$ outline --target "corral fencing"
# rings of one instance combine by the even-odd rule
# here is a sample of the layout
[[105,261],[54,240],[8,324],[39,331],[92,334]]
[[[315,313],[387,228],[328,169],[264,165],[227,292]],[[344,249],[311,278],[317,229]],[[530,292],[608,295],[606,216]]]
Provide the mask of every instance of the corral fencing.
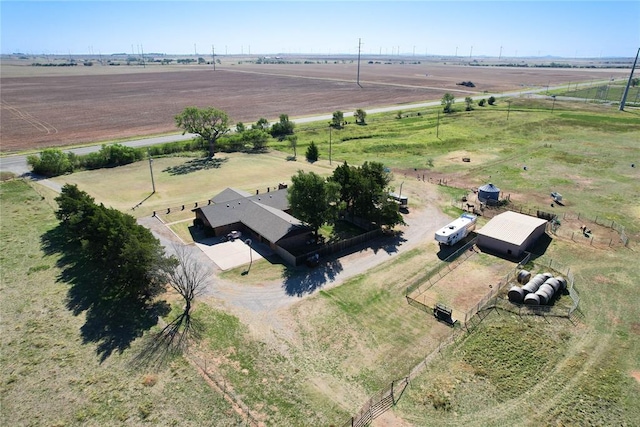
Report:
[[[473,238],[459,249],[437,265],[436,267],[428,271],[424,274],[412,280],[412,282],[406,287],[405,295],[408,300],[411,299],[410,295],[417,290],[421,293],[428,289],[454,269],[460,264],[465,261],[470,257],[477,253],[472,249],[478,238]],[[425,288],[421,287],[425,284]]]
[[[611,229],[618,233],[620,242],[626,247],[628,247],[629,239],[624,227],[613,220],[607,219],[598,215],[594,217],[582,213],[562,212],[564,213],[555,214],[559,220],[578,220],[595,224]],[[508,211],[516,212],[540,218],[540,214],[549,214],[538,209],[523,207],[510,202],[506,205],[502,206],[485,206],[478,209],[474,207],[474,213],[478,214],[488,219],[491,219],[501,213]],[[569,238],[574,241],[585,240],[581,233],[561,227],[553,227],[552,233],[558,236]],[[597,246],[605,246],[609,247],[618,243],[617,239],[609,238],[601,238],[592,235],[588,237],[590,245]],[[457,208],[467,211],[467,203],[457,199],[451,199],[451,205]]]
[[343,424],[343,427],[363,427],[367,426],[377,417],[386,411],[391,407],[395,405],[409,383],[409,377],[405,377],[400,379],[392,381],[390,385],[385,389],[377,393],[368,400],[363,406],[360,411]]
[[396,404],[408,385],[431,363],[450,345],[455,342],[460,334],[454,332],[441,341],[437,347],[416,365],[410,371],[407,376],[397,380],[392,381],[390,385],[370,398],[363,406],[358,413],[353,416],[340,427],[364,427],[369,426],[374,419]]
[[187,357],[211,380],[222,393],[224,397],[240,410],[241,414],[245,421],[245,425],[256,427],[262,427],[263,423],[259,422],[257,418],[250,409],[235,392],[234,392],[228,388],[226,379],[212,369],[213,367],[205,358],[201,358],[193,353],[189,353]]
[[517,268],[510,272],[484,297],[470,310],[465,315],[464,327],[469,331],[479,324],[488,314],[490,309],[500,309],[523,316],[524,315],[534,315],[560,317],[565,317],[571,319],[571,316],[578,307],[580,300],[579,294],[575,286],[575,278],[571,270],[555,260],[539,258],[532,262],[533,265],[541,269],[549,269],[564,276],[567,280],[567,289],[568,295],[572,302],[570,306],[548,305],[530,305],[513,303],[506,298],[504,294],[505,290],[511,286],[517,276],[517,271],[529,262],[531,255],[529,252],[524,260],[520,262]]
[[[590,222],[613,230],[618,233],[621,243],[627,248],[629,243],[629,238],[625,231],[624,226],[615,222],[614,220],[610,220],[600,216],[591,217],[581,213],[571,213],[567,212],[562,214],[562,219],[569,220],[576,220]],[[612,246],[614,242],[613,239],[594,238],[592,235],[589,239],[591,244],[597,243],[596,244]],[[571,230],[571,239],[576,240],[575,232]],[[564,235],[568,236],[569,229]],[[563,231],[562,226],[558,230]],[[558,234],[556,230],[556,234]]]

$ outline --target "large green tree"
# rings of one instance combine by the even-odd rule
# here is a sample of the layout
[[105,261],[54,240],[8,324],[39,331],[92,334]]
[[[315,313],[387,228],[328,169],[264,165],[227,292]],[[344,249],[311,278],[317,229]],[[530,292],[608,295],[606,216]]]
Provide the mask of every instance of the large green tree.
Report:
[[338,110],[334,112],[333,111],[332,117],[331,126],[337,129],[342,128],[344,121],[344,114],[342,111]]
[[367,114],[365,110],[361,109],[357,109],[354,114],[355,120],[357,124],[361,124],[362,125],[366,124],[365,122],[366,116]]
[[55,148],[48,148],[50,149],[45,149],[38,155],[29,155],[27,158],[27,162],[31,167],[34,173],[50,177],[62,175],[68,173],[73,172],[74,166],[72,159],[72,155]]
[[441,100],[441,104],[444,108],[444,113],[449,113],[453,111],[452,109],[453,105],[455,102],[455,98],[452,94],[447,92],[443,96]]
[[183,134],[188,132],[199,135],[209,146],[209,158],[214,157],[216,148],[215,144],[218,139],[230,131],[229,124],[230,120],[226,112],[212,107],[203,109],[196,107],[186,107],[181,113],[175,116],[176,125],[183,130]]
[[404,223],[403,219],[398,210],[397,204],[388,197],[390,189],[389,187],[392,177],[382,163],[376,162],[366,162],[360,167],[350,166],[346,162],[335,169],[329,180],[339,184],[341,205],[351,217],[357,217],[379,225],[384,225],[390,227]]
[[313,229],[317,238],[319,228],[326,223],[333,223],[337,217],[339,210],[339,186],[336,182],[328,181],[319,175],[313,172],[305,172],[301,170],[296,175],[292,176],[292,184],[289,188],[288,195],[292,215]]
[[270,130],[272,137],[282,140],[288,135],[292,135],[294,133],[295,123],[289,120],[288,114],[281,114],[279,117],[279,122],[273,124]]
[[86,257],[96,265],[100,265],[102,273],[108,280],[101,281],[106,285],[101,292],[105,299],[114,300],[126,299],[141,302],[149,302],[164,290],[164,280],[161,273],[168,261],[164,254],[164,250],[160,243],[148,229],[138,224],[134,218],[115,209],[95,204],[94,200],[85,192],[78,189],[76,185],[65,184],[56,200],[60,209],[56,212],[68,241],[79,243]]

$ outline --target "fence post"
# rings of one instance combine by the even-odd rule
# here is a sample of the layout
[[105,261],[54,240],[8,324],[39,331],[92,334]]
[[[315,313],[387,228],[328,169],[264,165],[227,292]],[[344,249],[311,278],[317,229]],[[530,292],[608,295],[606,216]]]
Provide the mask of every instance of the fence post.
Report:
[[391,394],[393,405],[395,405],[394,388],[394,381],[392,381],[391,386]]

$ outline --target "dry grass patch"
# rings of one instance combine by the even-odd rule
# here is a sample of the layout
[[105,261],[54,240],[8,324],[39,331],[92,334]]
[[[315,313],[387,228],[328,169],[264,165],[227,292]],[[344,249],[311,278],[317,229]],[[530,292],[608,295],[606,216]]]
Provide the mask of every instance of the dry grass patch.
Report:
[[[171,208],[172,214],[162,216],[165,222],[179,221],[192,214],[190,210],[194,208],[197,201],[200,206],[206,205],[208,199],[230,186],[254,195],[257,189],[262,193],[277,187],[279,183],[290,183],[290,178],[300,169],[315,172],[325,177],[332,173],[332,168],[322,162],[312,164],[301,161],[286,161],[286,155],[276,152],[263,154],[217,153],[218,158],[225,159],[217,168],[198,170],[182,174],[172,174],[167,171],[178,167],[193,159],[181,157],[154,158],[154,174],[156,193],[152,194],[151,180],[148,162],[143,161],[133,164],[115,168],[81,172],[52,179],[61,185],[66,183],[75,184],[95,198],[97,203],[102,203],[138,217],[150,215],[154,210],[161,214],[166,213],[167,208]],[[140,203],[138,208],[131,210]]]

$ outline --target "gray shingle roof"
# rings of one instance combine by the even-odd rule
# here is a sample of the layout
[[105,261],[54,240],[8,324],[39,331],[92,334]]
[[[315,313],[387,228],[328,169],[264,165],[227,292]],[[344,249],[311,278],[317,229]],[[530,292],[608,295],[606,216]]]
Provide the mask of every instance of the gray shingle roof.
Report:
[[241,190],[237,190],[232,188],[227,188],[221,192],[213,197],[211,198],[212,202],[217,203],[225,203],[229,201],[235,200],[248,197],[250,194]]
[[296,230],[309,230],[299,220],[283,211],[288,208],[287,189],[280,190],[247,197],[237,197],[233,199],[228,199],[231,195],[240,193],[232,189],[227,189],[213,198],[214,204],[199,208],[213,228],[219,227],[236,223],[242,223],[271,242],[274,243]]

